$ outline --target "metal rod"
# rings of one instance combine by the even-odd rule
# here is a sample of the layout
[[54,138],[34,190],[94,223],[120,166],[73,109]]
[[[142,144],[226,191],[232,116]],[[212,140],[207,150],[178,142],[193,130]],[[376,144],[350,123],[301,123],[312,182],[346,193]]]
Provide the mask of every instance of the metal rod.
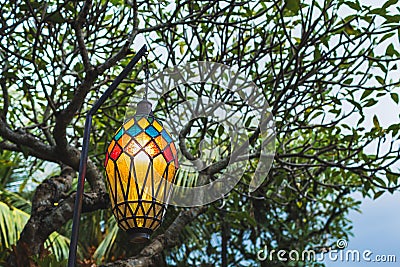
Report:
[[148,62],[148,52],[146,52],[145,55],[145,93],[143,99],[147,100],[148,93],[149,81],[149,76],[150,74]]
[[82,207],[83,196],[88,154],[90,134],[92,122],[92,117],[98,110],[105,101],[108,98],[121,82],[130,73],[133,68],[141,58],[148,50],[145,44],[137,53],[134,57],[112,83],[109,87],[100,98],[93,106],[87,114],[84,129],[82,149],[80,160],[79,168],[79,172],[76,196],[74,206],[73,222],[72,229],[68,262],[68,267],[74,267],[76,264],[76,259],[78,239],[79,226]]

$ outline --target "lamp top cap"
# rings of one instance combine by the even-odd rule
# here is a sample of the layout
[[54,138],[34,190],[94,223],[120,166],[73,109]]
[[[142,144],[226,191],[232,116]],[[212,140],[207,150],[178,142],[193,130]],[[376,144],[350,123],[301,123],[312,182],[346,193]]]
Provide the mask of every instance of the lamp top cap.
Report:
[[136,115],[152,115],[152,104],[146,99],[142,99],[137,105]]

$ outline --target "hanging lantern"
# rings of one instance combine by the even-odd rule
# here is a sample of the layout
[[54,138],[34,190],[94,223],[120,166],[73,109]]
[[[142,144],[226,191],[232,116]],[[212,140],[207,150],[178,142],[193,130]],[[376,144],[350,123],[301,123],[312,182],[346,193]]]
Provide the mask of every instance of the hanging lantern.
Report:
[[151,103],[143,99],[138,105],[136,114],[125,122],[115,134],[106,153],[105,167],[113,213],[120,227],[132,236],[132,242],[142,242],[148,240],[153,231],[159,227],[166,211],[166,202],[170,194],[171,186],[168,182],[174,183],[175,174],[178,168],[178,161],[176,148],[170,134],[163,127],[161,122],[154,117],[151,111]]

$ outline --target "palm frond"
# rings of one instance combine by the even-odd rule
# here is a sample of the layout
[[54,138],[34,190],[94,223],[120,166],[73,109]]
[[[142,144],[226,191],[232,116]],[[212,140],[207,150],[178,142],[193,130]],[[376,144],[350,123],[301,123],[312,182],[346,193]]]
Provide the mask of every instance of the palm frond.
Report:
[[[0,246],[1,250],[7,249],[12,247],[12,245],[16,244],[25,225],[30,217],[29,213],[26,212],[16,207],[12,206],[8,203],[2,202],[0,200]],[[54,231],[45,242],[45,247],[56,257],[57,261],[61,261],[68,258],[69,244],[69,239],[66,237]],[[25,206],[29,204],[19,199],[20,203],[24,203]],[[15,193],[11,195],[15,198]]]
[[46,241],[44,245],[46,249],[47,249],[52,252],[58,262],[68,259],[70,239],[56,232],[53,232]]
[[19,209],[29,214],[29,213],[31,209],[31,202],[18,194],[7,190],[0,190],[0,200],[5,203],[9,206]]
[[0,234],[1,240],[0,246],[4,249],[9,248],[18,241],[19,238],[24,226],[29,218],[29,214],[17,208],[10,206],[3,202],[0,202]]
[[93,258],[97,261],[95,262],[100,263],[104,258],[108,258],[111,252],[117,236],[118,230],[118,226],[113,216],[111,216],[107,223],[108,227],[109,230],[104,239],[99,245],[94,253]]

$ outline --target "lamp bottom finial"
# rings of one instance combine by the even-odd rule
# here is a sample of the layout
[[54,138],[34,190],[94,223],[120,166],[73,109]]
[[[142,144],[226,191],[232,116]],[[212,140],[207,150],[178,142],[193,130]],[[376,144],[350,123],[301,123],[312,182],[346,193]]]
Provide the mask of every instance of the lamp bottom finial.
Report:
[[133,229],[129,229],[127,232],[130,238],[130,242],[135,243],[143,243],[151,239],[150,238],[150,237],[153,231],[151,229],[145,228],[135,228]]

